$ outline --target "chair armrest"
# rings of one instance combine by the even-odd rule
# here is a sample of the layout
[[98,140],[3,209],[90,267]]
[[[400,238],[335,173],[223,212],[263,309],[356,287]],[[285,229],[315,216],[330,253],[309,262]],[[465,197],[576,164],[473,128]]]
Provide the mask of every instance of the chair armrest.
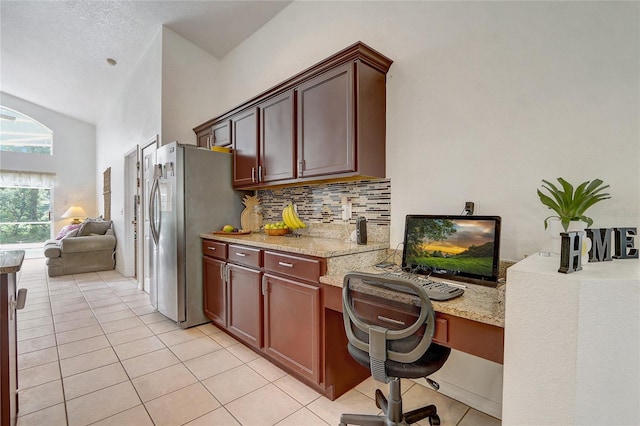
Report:
[[71,253],[106,250],[114,250],[116,243],[116,238],[112,235],[92,235],[90,236],[85,236],[68,238],[61,240],[60,247],[63,255],[66,253]]

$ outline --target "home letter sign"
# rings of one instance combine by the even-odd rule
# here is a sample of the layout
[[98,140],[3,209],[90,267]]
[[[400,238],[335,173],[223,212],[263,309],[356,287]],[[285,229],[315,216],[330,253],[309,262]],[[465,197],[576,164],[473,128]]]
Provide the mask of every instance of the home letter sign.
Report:
[[560,233],[562,239],[561,243],[560,266],[558,272],[565,273],[571,273],[582,270],[581,262],[582,242],[582,232],[578,231],[572,232],[564,232]]

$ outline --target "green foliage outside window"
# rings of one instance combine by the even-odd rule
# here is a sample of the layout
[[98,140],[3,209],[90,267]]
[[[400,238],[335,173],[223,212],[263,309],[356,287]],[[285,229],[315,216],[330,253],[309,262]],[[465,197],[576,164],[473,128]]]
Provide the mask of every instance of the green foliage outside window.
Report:
[[2,187],[0,191],[0,244],[6,244],[43,242],[51,236],[51,228],[49,216],[50,204],[50,189],[32,188]]

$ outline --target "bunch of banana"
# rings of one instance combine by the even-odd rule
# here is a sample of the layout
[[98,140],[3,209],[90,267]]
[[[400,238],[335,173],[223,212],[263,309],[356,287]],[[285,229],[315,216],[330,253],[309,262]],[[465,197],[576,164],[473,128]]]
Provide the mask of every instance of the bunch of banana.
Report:
[[288,206],[284,208],[282,214],[282,218],[286,225],[291,229],[307,228],[306,226],[299,217],[296,212],[293,204],[289,204]]

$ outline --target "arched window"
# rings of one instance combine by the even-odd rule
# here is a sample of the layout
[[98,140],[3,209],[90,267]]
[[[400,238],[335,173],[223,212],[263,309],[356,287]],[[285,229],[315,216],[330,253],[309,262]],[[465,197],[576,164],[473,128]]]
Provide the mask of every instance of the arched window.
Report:
[[5,151],[37,154],[52,155],[53,132],[47,127],[30,117],[24,114],[6,107],[0,105],[0,151]]

